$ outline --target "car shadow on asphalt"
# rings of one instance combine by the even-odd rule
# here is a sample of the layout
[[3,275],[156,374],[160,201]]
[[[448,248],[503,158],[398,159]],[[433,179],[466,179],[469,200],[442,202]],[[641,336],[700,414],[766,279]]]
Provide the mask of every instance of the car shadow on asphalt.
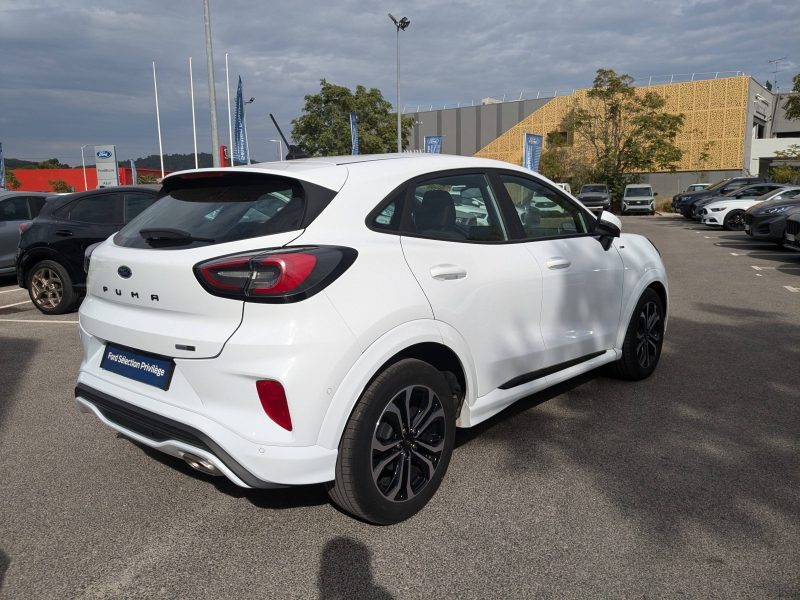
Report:
[[[800,328],[780,313],[704,303],[697,306],[695,321],[671,316],[662,362],[652,377],[636,383],[590,374],[583,380],[524,399],[485,424],[459,434],[460,447],[480,435],[483,446],[499,448],[498,468],[526,485],[543,485],[553,470],[570,463],[572,472],[580,473],[581,484],[600,494],[653,541],[665,547],[685,546],[707,565],[719,564],[721,548],[746,547],[749,552],[774,554],[796,528],[800,505],[800,437]],[[762,581],[766,597],[792,596],[797,592],[784,589],[785,580],[773,573],[774,581]],[[697,540],[716,540],[712,546],[699,547]]]
[[347,537],[337,537],[328,541],[323,548],[317,580],[320,600],[337,600],[360,599],[390,600],[394,597],[384,588],[374,583],[372,569],[372,559],[371,552],[365,544],[357,540]]
[[5,579],[5,576],[8,569],[11,561],[9,556],[0,548],[0,593],[2,590]]
[[2,373],[2,392],[0,396],[0,436],[8,420],[8,416],[13,400],[19,398],[20,394],[19,389],[26,373],[28,364],[36,355],[40,344],[40,340],[12,337],[2,337],[0,344],[0,365],[3,365]]

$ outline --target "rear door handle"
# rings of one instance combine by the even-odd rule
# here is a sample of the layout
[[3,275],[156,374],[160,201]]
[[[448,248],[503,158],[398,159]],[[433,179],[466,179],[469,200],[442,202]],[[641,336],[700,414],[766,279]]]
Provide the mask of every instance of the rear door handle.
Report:
[[443,281],[460,279],[466,277],[467,273],[466,269],[455,265],[446,264],[444,265],[438,265],[431,268],[430,271],[431,276],[436,280]]
[[561,257],[555,257],[547,260],[546,263],[547,267],[552,270],[559,270],[569,268],[572,262],[565,258]]
[[68,230],[57,230],[56,233],[57,236],[68,237],[75,235],[72,231]]

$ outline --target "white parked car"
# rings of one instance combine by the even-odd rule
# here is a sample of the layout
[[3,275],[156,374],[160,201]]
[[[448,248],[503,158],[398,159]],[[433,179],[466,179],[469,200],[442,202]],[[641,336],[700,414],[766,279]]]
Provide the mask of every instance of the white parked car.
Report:
[[[254,488],[325,483],[333,500],[345,510],[373,523],[395,523],[417,513],[436,492],[450,461],[457,427],[473,427],[523,397],[610,362],[617,375],[634,381],[651,375],[659,361],[667,318],[668,286],[664,265],[654,245],[644,237],[620,233],[620,221],[608,212],[597,218],[543,177],[514,165],[490,160],[441,155],[404,154],[321,158],[175,173],[165,178],[160,200],[88,256],[88,290],[79,314],[83,357],[75,393],[79,407],[130,438],[184,460],[196,469]],[[464,226],[457,223],[452,188],[479,190],[489,224]],[[543,212],[535,207],[543,196],[553,205]],[[525,222],[514,206],[523,203]]]
[[655,215],[655,197],[659,194],[653,193],[651,185],[645,184],[628,184],[625,188],[622,200],[622,213],[645,213],[651,215]]
[[[778,196],[786,189],[786,185],[762,184],[766,188],[774,188],[762,195],[755,197],[748,195],[746,189],[729,196],[723,196],[711,203],[704,205],[699,211],[702,223],[710,227],[721,227],[730,231],[738,231],[745,230],[746,226],[745,221],[746,211],[753,206],[769,201]],[[759,186],[749,186],[755,188]]]

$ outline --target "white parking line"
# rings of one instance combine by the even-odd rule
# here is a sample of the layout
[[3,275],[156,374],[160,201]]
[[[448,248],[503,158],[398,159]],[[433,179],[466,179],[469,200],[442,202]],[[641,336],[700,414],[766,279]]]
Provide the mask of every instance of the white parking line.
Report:
[[800,288],[796,288],[791,286],[784,286],[785,288],[791,292],[800,292]]
[[780,269],[781,270],[800,270],[800,267],[766,267],[752,266],[753,269],[758,271],[767,269],[774,270]]
[[32,320],[10,319],[0,319],[0,322],[12,322],[35,323],[59,324],[61,323],[78,324],[80,321],[50,321],[42,319],[43,320]]
[[27,292],[28,290],[23,288],[20,288],[16,289],[6,290],[0,291],[0,294],[16,292]]
[[15,303],[7,305],[0,306],[0,309],[16,306],[24,304],[32,303],[31,302],[30,300],[26,300],[26,301]]

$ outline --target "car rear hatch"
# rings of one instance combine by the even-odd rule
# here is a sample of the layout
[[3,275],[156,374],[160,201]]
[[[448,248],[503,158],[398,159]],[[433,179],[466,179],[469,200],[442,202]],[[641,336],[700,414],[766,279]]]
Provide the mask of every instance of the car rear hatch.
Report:
[[242,322],[243,301],[211,295],[200,285],[193,267],[204,260],[255,250],[282,247],[298,237],[309,223],[335,197],[336,191],[307,182],[282,176],[246,173],[231,171],[212,180],[199,178],[202,173],[191,173],[189,179],[175,181],[168,177],[160,199],[116,235],[95,249],[89,263],[87,295],[81,308],[81,325],[89,333],[104,341],[137,350],[168,356],[186,358],[209,358],[217,355]]

